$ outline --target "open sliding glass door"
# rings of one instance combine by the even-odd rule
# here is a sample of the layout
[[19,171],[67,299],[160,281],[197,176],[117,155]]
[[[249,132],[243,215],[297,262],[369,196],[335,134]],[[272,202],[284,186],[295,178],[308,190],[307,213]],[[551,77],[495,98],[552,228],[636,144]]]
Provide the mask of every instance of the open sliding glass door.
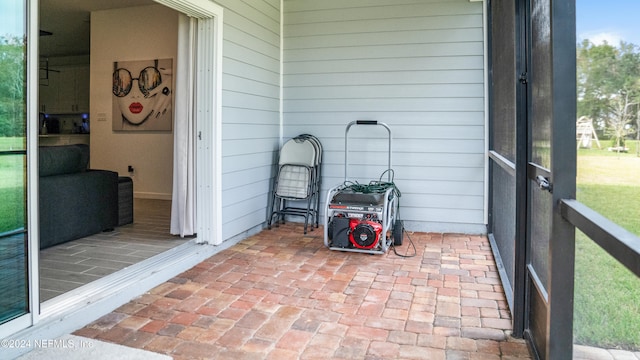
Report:
[[36,107],[30,105],[37,97],[33,98],[33,92],[29,95],[27,83],[34,84],[37,92],[37,71],[28,67],[31,61],[36,61],[33,49],[37,49],[37,38],[33,36],[27,37],[28,12],[27,0],[4,0],[0,6],[0,295],[0,339],[32,324],[33,298],[30,269],[36,259],[33,254],[34,240],[29,229],[28,201],[32,203],[28,175],[31,161],[27,119],[38,121]]
[[[0,340],[5,338],[39,322],[38,229],[38,156],[38,85],[39,81],[38,60],[38,0],[1,0],[0,5],[0,283]],[[205,87],[196,91],[195,108],[198,126],[197,139],[201,144],[198,153],[198,167],[209,171],[198,175],[198,204],[208,211],[198,211],[201,218],[199,235],[205,243],[221,243],[221,178],[221,150],[221,85],[223,8],[209,0],[155,0],[197,19],[200,34],[196,47],[198,56],[197,71],[198,86]]]

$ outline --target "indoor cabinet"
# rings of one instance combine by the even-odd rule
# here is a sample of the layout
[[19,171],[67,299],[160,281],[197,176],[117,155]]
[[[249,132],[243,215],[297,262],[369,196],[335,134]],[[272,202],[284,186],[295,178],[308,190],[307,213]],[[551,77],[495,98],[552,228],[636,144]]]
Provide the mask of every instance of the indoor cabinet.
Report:
[[40,112],[51,114],[64,114],[85,113],[89,112],[89,90],[90,74],[88,65],[67,65],[63,66],[57,66],[49,71],[48,81],[46,85],[40,85],[39,89],[40,107]]

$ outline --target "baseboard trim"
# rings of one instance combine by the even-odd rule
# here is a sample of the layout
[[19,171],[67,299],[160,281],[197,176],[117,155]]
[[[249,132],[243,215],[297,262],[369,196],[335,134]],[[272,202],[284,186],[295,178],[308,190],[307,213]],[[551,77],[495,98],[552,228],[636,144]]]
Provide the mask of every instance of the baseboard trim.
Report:
[[145,199],[169,200],[172,200],[172,194],[161,193],[143,192],[135,192],[134,190],[134,198]]

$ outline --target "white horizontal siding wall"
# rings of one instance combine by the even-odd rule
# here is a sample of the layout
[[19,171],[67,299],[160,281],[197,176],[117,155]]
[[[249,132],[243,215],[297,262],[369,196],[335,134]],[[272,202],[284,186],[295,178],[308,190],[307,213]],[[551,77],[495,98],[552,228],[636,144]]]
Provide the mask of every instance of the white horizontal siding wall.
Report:
[[[465,0],[284,0],[284,137],[288,138],[304,133],[315,134],[325,146],[323,191],[344,181],[344,134],[347,123],[360,119],[376,120],[387,123],[391,127],[393,139],[392,166],[395,172],[395,181],[402,193],[400,214],[408,229],[419,231],[485,232],[484,215],[484,172],[485,164],[483,24],[482,3]],[[359,126],[351,128],[348,178],[365,182],[378,178],[387,165],[387,148],[384,129]]]
[[269,189],[272,176],[272,165],[278,150],[280,133],[280,0],[215,0],[225,8],[224,19],[222,118],[222,173],[222,238],[229,239],[264,223],[266,217]]

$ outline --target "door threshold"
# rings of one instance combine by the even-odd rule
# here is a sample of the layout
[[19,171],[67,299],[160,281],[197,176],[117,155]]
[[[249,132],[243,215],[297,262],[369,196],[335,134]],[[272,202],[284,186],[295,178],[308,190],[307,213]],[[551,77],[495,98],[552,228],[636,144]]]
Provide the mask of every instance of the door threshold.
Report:
[[[58,316],[63,314],[100,301],[122,292],[128,293],[132,290],[130,299],[149,289],[142,290],[137,286],[132,289],[131,285],[141,282],[157,282],[154,286],[165,281],[164,276],[160,279],[158,275],[179,270],[177,266],[189,262],[187,269],[193,266],[188,259],[197,256],[192,261],[198,261],[197,254],[206,249],[206,246],[201,246],[193,240],[120,270],[48,300],[41,304],[40,320],[45,321],[49,318]],[[181,258],[182,263],[174,261]]]

